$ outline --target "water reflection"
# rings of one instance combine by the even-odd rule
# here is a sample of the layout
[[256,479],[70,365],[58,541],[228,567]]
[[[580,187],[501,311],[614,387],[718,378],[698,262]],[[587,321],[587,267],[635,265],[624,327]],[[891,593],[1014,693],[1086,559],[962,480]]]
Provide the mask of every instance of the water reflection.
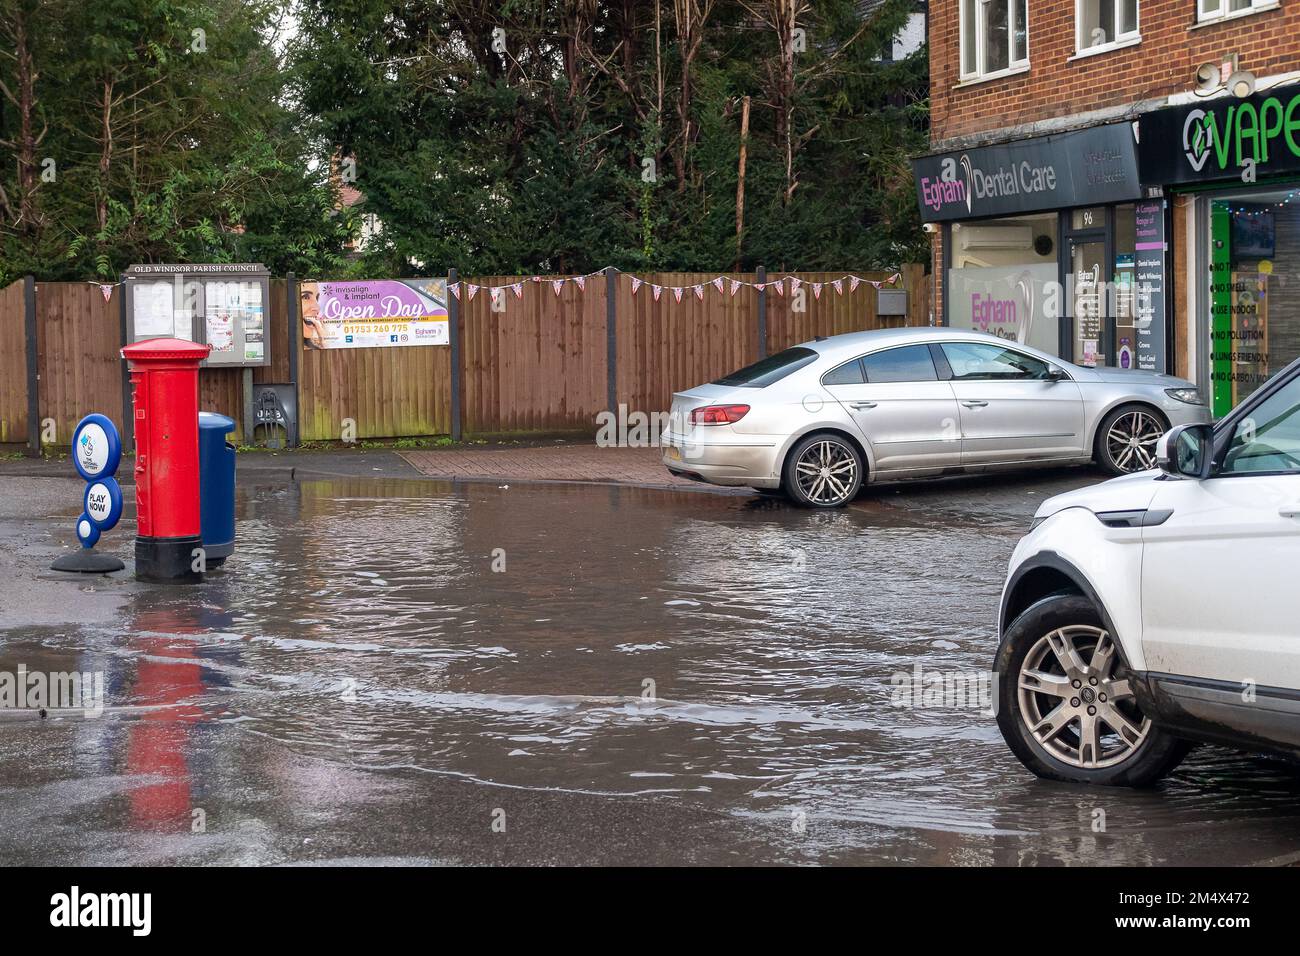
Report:
[[[190,830],[195,808],[218,814],[221,832],[243,827],[243,849],[206,848],[218,858],[303,858],[319,830],[285,843],[282,831],[329,822],[337,855],[354,855],[361,834],[404,834],[366,853],[489,859],[501,850],[454,821],[462,809],[473,820],[512,793],[514,812],[555,813],[530,825],[561,837],[547,860],[617,859],[609,845],[585,837],[630,816],[659,832],[657,862],[714,852],[719,859],[972,864],[1239,862],[1277,855],[1300,846],[1294,808],[1300,777],[1270,761],[1211,750],[1195,755],[1169,783],[1153,791],[1099,791],[1042,784],[1028,777],[1005,749],[991,717],[970,711],[891,707],[891,677],[915,666],[964,672],[988,668],[994,645],[994,613],[1008,554],[1039,499],[1019,486],[1002,493],[986,484],[870,497],[844,512],[809,513],[764,500],[619,487],[450,485],[359,479],[242,489],[237,554],[203,585],[182,591],[142,587],[131,596],[123,632],[89,632],[43,641],[77,654],[113,654],[115,705],[141,710],[92,731],[103,762],[138,781],[125,789],[128,827],[151,832]],[[706,832],[682,839],[699,813],[712,814]],[[595,800],[584,832],[567,814]]]

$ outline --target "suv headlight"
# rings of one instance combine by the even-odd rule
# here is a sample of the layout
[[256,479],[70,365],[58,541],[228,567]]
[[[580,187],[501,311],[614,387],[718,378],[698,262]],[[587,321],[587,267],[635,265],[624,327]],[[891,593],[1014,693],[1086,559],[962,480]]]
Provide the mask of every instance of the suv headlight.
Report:
[[1167,395],[1173,399],[1184,403],[1196,405],[1203,405],[1206,404],[1198,389],[1194,388],[1182,387],[1184,388],[1169,388],[1165,390]]

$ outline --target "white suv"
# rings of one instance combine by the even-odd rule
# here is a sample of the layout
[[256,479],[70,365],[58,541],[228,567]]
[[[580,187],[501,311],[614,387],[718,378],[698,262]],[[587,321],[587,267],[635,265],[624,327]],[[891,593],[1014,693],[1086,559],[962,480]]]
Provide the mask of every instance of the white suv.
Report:
[[1025,766],[1041,777],[1065,781],[1138,786],[1153,783],[1176,766],[1195,740],[1300,756],[1300,403],[1300,360],[1288,367],[1214,428],[1205,424],[1180,425],[1161,437],[1157,468],[1046,500],[1013,555],[1002,599],[998,658],[998,723],[1009,746]]

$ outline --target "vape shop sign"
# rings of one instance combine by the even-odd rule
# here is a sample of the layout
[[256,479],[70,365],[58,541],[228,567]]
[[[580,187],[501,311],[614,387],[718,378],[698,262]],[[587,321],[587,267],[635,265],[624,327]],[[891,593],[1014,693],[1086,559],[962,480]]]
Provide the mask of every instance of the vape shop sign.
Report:
[[446,279],[385,280],[358,282],[302,282],[299,287],[299,309],[303,327],[304,347],[311,349],[402,347],[429,345],[450,345]]

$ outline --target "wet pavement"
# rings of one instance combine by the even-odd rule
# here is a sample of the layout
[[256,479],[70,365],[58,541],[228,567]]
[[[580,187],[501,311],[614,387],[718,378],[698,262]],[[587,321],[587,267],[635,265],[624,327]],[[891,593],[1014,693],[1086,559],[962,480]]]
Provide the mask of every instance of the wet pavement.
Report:
[[[996,603],[1011,550],[1043,497],[1099,479],[1080,470],[1012,478],[970,479],[873,489],[847,510],[816,514],[764,498],[619,486],[455,484],[409,478],[357,477],[297,481],[269,472],[241,481],[237,555],[201,585],[181,588],[140,584],[123,575],[70,582],[42,569],[69,541],[77,482],[0,477],[0,570],[11,580],[0,608],[0,670],[103,672],[106,712],[98,717],[0,715],[0,863],[493,863],[1236,864],[1276,859],[1300,850],[1300,774],[1285,763],[1203,747],[1152,791],[1100,790],[1043,783],[1026,774],[1004,746],[991,716],[973,707],[898,706],[897,683],[916,669],[966,675],[986,672],[994,652]],[[126,523],[104,540],[126,558],[133,531]]]

